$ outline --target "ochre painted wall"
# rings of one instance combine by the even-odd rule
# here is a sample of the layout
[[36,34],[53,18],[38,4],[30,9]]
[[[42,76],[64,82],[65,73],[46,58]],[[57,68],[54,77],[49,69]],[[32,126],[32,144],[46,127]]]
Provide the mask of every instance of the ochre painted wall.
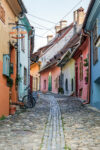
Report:
[[1,75],[3,71],[3,65],[1,61],[0,63],[0,117],[3,115],[7,116],[8,114],[9,116],[9,88],[7,86],[6,78],[5,77]]
[[[1,4],[0,4],[3,8],[5,12],[5,23],[3,23],[0,19],[0,116],[5,115],[5,116],[9,115],[9,88],[7,86],[7,78],[3,76],[3,54],[9,54],[9,42],[10,38],[9,37],[9,32],[11,31],[11,27],[13,27],[8,24],[10,23],[14,23],[16,19],[16,18],[13,12],[9,6],[6,0],[1,0],[3,1],[0,1]],[[15,93],[15,88],[13,88],[12,92]],[[14,94],[15,95],[14,93],[13,96],[14,98],[13,99],[15,100]]]
[[13,63],[13,75],[12,73],[11,77],[13,80],[12,92],[11,101],[13,102],[17,102],[17,98],[18,98],[17,94],[16,83],[16,73],[17,69],[16,58],[16,50],[13,48],[12,47],[11,54],[11,63]]
[[[35,63],[31,65],[30,70],[30,74],[33,78],[33,83],[32,88],[33,86],[33,91],[38,91],[40,88],[40,73],[39,75],[40,67],[40,63]],[[36,79],[37,77],[37,81],[36,83]]]

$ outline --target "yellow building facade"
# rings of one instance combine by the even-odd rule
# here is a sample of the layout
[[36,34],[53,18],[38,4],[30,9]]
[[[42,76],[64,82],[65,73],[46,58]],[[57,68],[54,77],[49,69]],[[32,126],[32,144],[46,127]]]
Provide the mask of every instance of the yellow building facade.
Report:
[[40,89],[40,73],[39,75],[40,67],[41,63],[39,62],[35,63],[35,62],[31,64],[30,70],[30,74],[32,77],[32,91],[39,91]]
[[[17,92],[15,83],[16,77],[16,70],[17,72],[16,64],[17,66],[16,53],[17,53],[14,47],[10,42],[15,41],[13,42],[17,42],[11,38],[10,33],[12,30],[12,28],[18,19],[17,20],[18,15],[22,12],[22,8],[18,0],[1,0],[0,3],[0,118],[3,115],[7,116],[8,114],[9,116],[9,105],[10,93],[12,96],[12,100],[15,101],[16,101],[17,97]],[[11,77],[13,81],[13,85],[11,89],[7,84],[7,81],[9,77],[9,69],[10,65],[7,66],[7,64],[11,64],[12,62],[13,68],[13,72],[11,76]],[[5,61],[5,65],[4,63]]]

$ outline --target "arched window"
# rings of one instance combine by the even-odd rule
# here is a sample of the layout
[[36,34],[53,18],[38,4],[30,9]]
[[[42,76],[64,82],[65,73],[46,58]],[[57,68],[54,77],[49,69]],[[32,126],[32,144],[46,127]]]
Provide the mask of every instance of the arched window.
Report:
[[66,77],[65,88],[67,92],[68,90],[68,79]]

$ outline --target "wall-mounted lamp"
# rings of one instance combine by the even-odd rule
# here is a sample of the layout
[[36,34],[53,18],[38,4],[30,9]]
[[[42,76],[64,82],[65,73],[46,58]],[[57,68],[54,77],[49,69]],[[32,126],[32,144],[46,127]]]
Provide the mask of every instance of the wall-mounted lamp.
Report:
[[95,43],[96,47],[100,47],[100,35],[99,35]]

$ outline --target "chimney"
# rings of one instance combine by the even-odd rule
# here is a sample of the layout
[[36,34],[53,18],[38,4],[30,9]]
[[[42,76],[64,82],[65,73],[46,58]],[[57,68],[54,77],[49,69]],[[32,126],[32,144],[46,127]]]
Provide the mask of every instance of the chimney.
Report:
[[53,36],[54,35],[48,35],[47,38],[47,42],[50,42],[52,40]]
[[55,30],[57,34],[60,30],[60,26],[55,26]]
[[85,16],[85,13],[83,8],[81,6],[78,10],[74,11],[74,24],[75,22],[78,26],[79,25],[83,24]]
[[60,29],[62,29],[66,27],[67,25],[67,21],[66,20],[62,20],[61,22],[60,20]]

